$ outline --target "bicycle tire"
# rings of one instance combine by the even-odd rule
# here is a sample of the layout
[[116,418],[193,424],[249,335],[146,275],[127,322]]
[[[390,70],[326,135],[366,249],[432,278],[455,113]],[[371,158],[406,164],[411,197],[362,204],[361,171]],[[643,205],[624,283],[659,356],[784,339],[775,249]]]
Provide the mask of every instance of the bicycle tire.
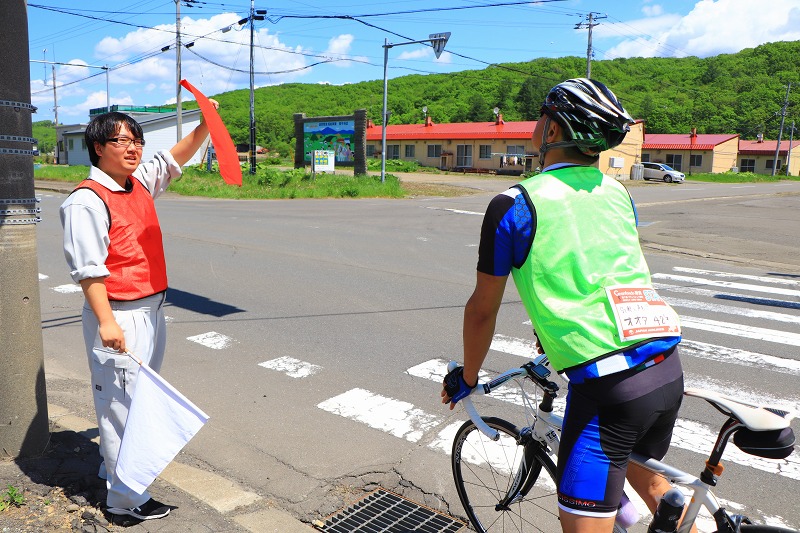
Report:
[[757,524],[740,524],[740,532],[743,533],[798,533],[798,531],[793,529],[789,529],[781,527]]
[[[489,426],[500,432],[500,439],[494,442],[479,431],[472,421],[465,422],[456,433],[451,456],[453,473],[458,495],[472,527],[479,533],[512,532],[528,531],[552,533],[561,529],[558,521],[556,487],[556,468],[554,462],[539,443],[530,442],[525,446],[519,444],[520,429],[510,422],[495,417],[481,417]],[[527,457],[528,473],[527,478],[517,492],[517,498],[510,504],[498,509],[501,500],[505,498],[520,469],[523,457]]]

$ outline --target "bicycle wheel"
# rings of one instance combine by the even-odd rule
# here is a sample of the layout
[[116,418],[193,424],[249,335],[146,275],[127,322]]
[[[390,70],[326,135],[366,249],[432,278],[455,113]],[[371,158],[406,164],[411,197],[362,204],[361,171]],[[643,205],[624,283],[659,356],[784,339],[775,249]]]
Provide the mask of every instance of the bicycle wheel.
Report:
[[[458,494],[471,525],[477,532],[548,532],[559,531],[556,485],[556,472],[554,463],[539,443],[528,439],[525,444],[520,444],[520,429],[505,420],[491,417],[483,417],[484,422],[501,433],[498,441],[493,441],[487,437],[470,421],[462,425],[455,436],[452,453],[452,468]],[[509,494],[516,483],[518,489]]]
[[798,533],[796,530],[783,528],[781,527],[764,525],[754,524],[742,524],[740,527],[740,532],[743,533]]

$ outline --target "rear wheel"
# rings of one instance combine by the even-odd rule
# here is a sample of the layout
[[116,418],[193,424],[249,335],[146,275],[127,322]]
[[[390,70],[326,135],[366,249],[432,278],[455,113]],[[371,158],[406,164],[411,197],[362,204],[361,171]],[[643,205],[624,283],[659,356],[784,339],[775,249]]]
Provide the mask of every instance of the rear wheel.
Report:
[[[498,441],[493,441],[487,437],[470,421],[461,426],[456,435],[453,446],[452,467],[458,494],[472,527],[479,532],[552,532],[561,530],[558,520],[556,489],[556,472],[554,463],[541,445],[527,437],[520,437],[520,430],[512,424],[502,419],[488,417],[483,420],[491,427],[499,431],[500,437]],[[519,487],[513,494],[508,494],[515,484]]]
[[743,533],[799,533],[795,530],[794,530],[773,526],[753,524],[742,524],[740,527],[740,532]]

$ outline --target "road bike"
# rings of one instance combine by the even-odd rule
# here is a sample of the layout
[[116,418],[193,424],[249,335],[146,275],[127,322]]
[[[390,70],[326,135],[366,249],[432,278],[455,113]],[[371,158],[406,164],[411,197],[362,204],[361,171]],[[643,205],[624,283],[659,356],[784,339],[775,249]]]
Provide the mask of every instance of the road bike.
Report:
[[[490,381],[478,384],[471,394],[460,401],[471,418],[456,431],[451,456],[453,474],[458,494],[471,526],[478,532],[553,532],[561,530],[557,516],[556,461],[563,418],[554,412],[553,405],[559,390],[558,384],[550,380],[551,373],[546,355],[541,355],[521,367],[508,370]],[[794,437],[790,425],[794,413],[773,407],[749,405],[708,390],[686,388],[685,395],[704,399],[727,417],[699,478],[660,461],[635,454],[630,457],[632,461],[661,476],[690,496],[688,507],[678,532],[688,533],[703,507],[713,516],[717,533],[799,533],[793,530],[767,525],[752,524],[748,517],[730,513],[721,506],[711,491],[722,473],[721,457],[730,437],[742,451],[763,457],[784,458],[793,452]],[[505,394],[517,394],[525,412],[525,424],[520,427],[502,418],[480,416],[472,401],[472,397],[501,391]],[[534,384],[532,397],[524,390],[529,381]],[[615,532],[625,532],[619,524],[615,524]],[[504,385],[513,379],[516,387]],[[448,370],[455,368],[456,362],[450,362]]]

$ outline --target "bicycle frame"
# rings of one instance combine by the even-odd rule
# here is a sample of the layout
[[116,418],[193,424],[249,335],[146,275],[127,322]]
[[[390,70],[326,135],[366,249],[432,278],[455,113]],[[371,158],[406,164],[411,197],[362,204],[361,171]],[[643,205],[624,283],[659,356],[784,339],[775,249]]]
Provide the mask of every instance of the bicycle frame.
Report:
[[[534,424],[530,429],[531,438],[543,444],[553,455],[558,456],[559,439],[563,418],[553,413],[552,403],[558,389],[556,384],[547,380],[547,375],[535,374],[533,370],[539,365],[547,366],[548,362],[545,355],[541,355],[520,368],[512,369],[502,373],[492,380],[476,387],[471,394],[462,400],[465,410],[477,428],[490,439],[495,440],[499,439],[499,433],[484,422],[471,401],[471,395],[488,395],[494,389],[515,378],[530,379],[542,393],[542,400],[536,407]],[[720,507],[710,489],[711,485],[697,477],[657,460],[633,453],[630,460],[648,470],[665,478],[671,483],[689,489],[691,498],[686,512],[677,533],[689,533],[703,507],[707,509],[715,519],[719,533],[736,533],[738,528],[733,526],[724,508]],[[527,468],[521,468],[522,479],[517,479],[507,494],[507,500],[512,500],[520,488],[526,485]],[[452,361],[448,366],[448,371],[456,366]]]

